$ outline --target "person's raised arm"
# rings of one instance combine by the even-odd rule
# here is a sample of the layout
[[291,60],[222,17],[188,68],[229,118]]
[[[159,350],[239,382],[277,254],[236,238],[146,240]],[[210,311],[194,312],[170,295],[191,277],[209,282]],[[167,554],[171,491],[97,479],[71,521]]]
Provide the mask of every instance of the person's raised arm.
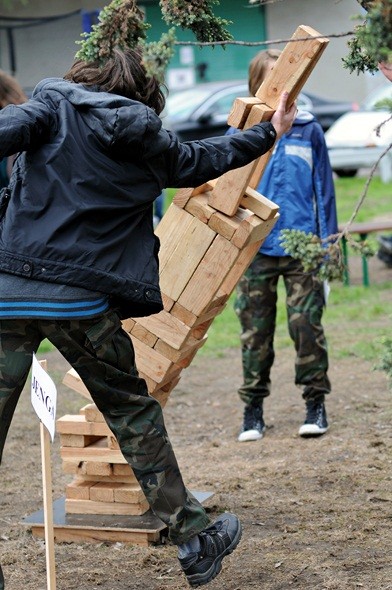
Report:
[[285,92],[281,95],[278,107],[276,111],[272,117],[271,122],[274,127],[277,134],[277,139],[279,139],[283,134],[287,133],[290,129],[296,116],[298,110],[295,102],[287,109],[288,92]]

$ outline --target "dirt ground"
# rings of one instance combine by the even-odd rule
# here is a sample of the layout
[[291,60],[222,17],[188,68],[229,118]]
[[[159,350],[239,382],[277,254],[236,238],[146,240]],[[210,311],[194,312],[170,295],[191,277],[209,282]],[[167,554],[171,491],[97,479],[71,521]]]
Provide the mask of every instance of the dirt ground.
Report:
[[[355,357],[332,362],[330,373],[333,390],[327,405],[331,428],[321,439],[302,439],[296,435],[304,417],[304,405],[299,392],[293,385],[293,352],[288,348],[277,355],[273,373],[273,393],[264,406],[268,428],[263,441],[239,444],[236,440],[242,417],[242,406],[235,393],[242,377],[239,350],[230,349],[218,358],[198,356],[182,376],[165,409],[167,426],[187,484],[192,490],[210,490],[215,493],[206,505],[212,518],[222,511],[229,510],[238,514],[243,524],[243,539],[235,552],[224,561],[223,572],[207,587],[213,590],[316,590],[392,590],[392,401],[386,375],[371,364]],[[46,588],[45,549],[43,541],[33,537],[21,519],[42,508],[39,426],[30,404],[29,392],[27,388],[17,409],[1,467],[0,558],[6,578],[6,590],[42,590]],[[180,590],[188,587],[178,565],[175,547],[167,543],[146,548],[118,543],[86,544],[56,543],[57,590]],[[57,416],[77,412],[86,402],[78,394],[65,388],[60,381],[69,367],[55,351],[47,355],[50,373],[58,386]],[[57,436],[53,448],[53,477],[54,499],[60,498],[71,477],[62,473]],[[392,272],[376,262],[377,275],[371,274],[371,281],[392,280]]]

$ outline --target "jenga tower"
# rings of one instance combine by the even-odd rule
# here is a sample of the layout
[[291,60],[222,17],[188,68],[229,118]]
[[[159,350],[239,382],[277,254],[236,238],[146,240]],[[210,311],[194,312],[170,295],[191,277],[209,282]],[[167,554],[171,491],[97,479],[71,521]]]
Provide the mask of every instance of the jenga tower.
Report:
[[[278,207],[255,190],[269,157],[270,153],[244,167],[230,172],[200,187],[179,190],[155,232],[161,240],[160,261],[160,283],[165,309],[154,316],[124,320],[123,326],[133,341],[139,375],[146,380],[149,393],[158,399],[163,406],[179,380],[182,370],[189,365],[197,352],[205,344],[208,329],[216,316],[221,313],[236,285],[278,218]],[[113,442],[100,417],[101,430],[90,427],[88,419],[65,417],[57,422],[62,438],[62,456],[66,470],[75,474],[76,480],[68,486],[66,511],[124,514],[127,502],[134,498],[138,512],[148,508],[134,490],[133,475],[119,451],[112,448]],[[245,129],[258,122],[270,120],[277,107],[282,91],[289,91],[289,105],[295,100],[329,42],[310,27],[300,25],[258,91],[256,97],[237,98],[228,120],[229,124],[239,129]],[[63,381],[87,397],[88,393],[75,371],[70,370]],[[123,464],[123,478],[128,474],[128,479],[121,481],[115,476],[116,464]],[[78,441],[69,438],[73,445],[86,443],[86,447],[67,446],[67,436],[79,435]],[[116,493],[118,498],[127,498],[116,503]],[[74,501],[82,496],[83,502]],[[96,437],[91,445],[91,437]]]

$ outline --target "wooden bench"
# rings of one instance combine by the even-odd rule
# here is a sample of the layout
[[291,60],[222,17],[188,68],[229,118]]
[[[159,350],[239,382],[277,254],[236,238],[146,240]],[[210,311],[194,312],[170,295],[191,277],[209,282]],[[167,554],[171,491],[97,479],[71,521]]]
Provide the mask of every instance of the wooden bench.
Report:
[[[388,231],[392,231],[392,219],[388,221],[377,221],[354,223],[348,227],[349,234],[358,234],[361,242],[365,241],[369,233]],[[349,285],[350,283],[348,260],[347,238],[343,235],[342,244],[342,250],[344,266],[344,270],[343,281],[345,285]],[[366,256],[362,256],[362,262],[363,284],[365,286],[369,286],[370,282],[369,281],[368,264]],[[346,224],[339,224],[339,233],[343,230]]]

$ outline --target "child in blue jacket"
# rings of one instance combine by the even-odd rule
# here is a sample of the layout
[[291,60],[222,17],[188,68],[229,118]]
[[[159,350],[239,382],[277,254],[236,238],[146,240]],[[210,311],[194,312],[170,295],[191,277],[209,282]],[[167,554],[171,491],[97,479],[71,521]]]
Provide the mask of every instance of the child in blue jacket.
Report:
[[[311,113],[299,112],[290,131],[279,140],[262,178],[257,190],[280,206],[280,217],[238,285],[235,309],[241,324],[243,383],[239,389],[239,395],[245,404],[243,426],[238,438],[240,442],[258,440],[262,438],[265,428],[263,417],[263,401],[270,393],[271,387],[270,374],[274,359],[274,337],[276,322],[278,280],[282,276],[285,285],[289,335],[294,343],[296,352],[295,371],[295,384],[301,388],[306,405],[306,418],[299,430],[300,436],[315,436],[324,434],[328,428],[324,399],[332,388],[327,374],[328,366],[327,345],[321,321],[325,303],[323,284],[314,273],[304,272],[301,262],[287,255],[280,242],[280,234],[283,229],[295,229],[313,233],[322,238],[337,233],[337,217],[332,172],[322,128]],[[279,55],[279,50],[260,51],[249,64],[249,92],[254,95]]]

